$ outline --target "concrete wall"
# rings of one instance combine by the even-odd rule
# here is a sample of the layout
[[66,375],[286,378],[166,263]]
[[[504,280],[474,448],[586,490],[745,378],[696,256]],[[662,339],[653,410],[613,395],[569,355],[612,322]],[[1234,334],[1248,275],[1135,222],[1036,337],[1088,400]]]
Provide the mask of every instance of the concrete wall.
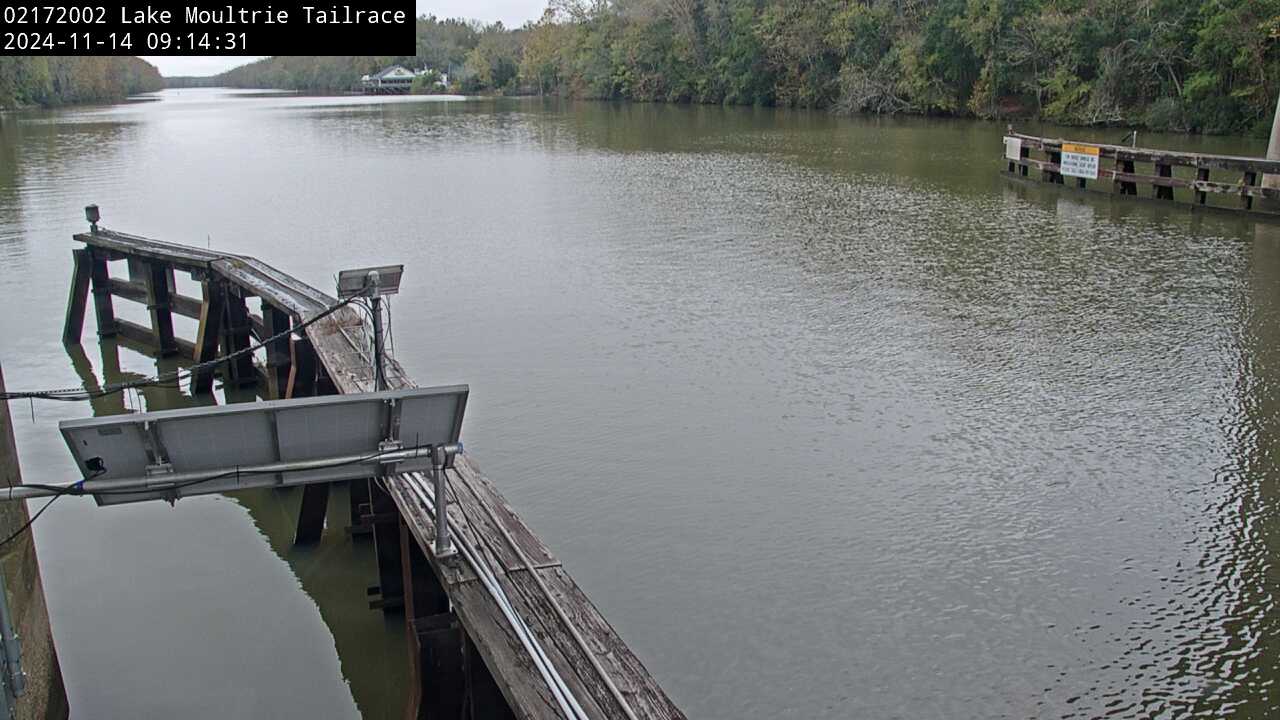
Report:
[[[63,719],[69,716],[68,702],[54,645],[32,535],[27,533],[0,549],[0,565],[3,569],[16,631],[21,639],[23,668],[27,675],[25,695],[17,699],[15,716],[18,720]],[[0,401],[0,483],[4,486],[21,484],[21,476],[8,402]],[[29,515],[24,503],[0,503],[0,540],[7,538],[27,522]],[[0,392],[4,391],[3,371],[0,367]]]

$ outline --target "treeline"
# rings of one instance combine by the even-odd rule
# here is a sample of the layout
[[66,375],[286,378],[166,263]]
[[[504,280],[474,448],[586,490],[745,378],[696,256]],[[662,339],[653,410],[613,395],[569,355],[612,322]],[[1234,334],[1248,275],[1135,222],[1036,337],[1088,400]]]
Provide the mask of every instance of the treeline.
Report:
[[556,94],[581,98],[816,107],[841,111],[1041,119],[1068,124],[1129,124],[1167,130],[1231,133],[1258,131],[1267,126],[1280,86],[1280,0],[753,0],[553,0],[541,19],[518,30],[457,20],[419,19],[416,57],[272,58],[232,71],[221,78],[230,85],[328,92],[347,90],[362,75],[394,63],[446,73],[454,91]]
[[49,106],[77,103],[118,101],[134,94],[159,90],[164,87],[164,81],[155,67],[137,57],[63,56],[34,57],[28,56],[0,57],[0,109],[34,105]]

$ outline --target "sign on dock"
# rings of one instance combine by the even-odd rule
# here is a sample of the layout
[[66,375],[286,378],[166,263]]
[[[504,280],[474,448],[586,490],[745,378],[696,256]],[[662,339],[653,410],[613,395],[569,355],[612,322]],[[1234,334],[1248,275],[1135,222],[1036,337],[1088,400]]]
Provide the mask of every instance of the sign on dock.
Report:
[[1094,146],[1066,143],[1062,143],[1062,147],[1060,167],[1062,175],[1097,180],[1099,173],[1099,164],[1100,148]]
[[1022,142],[1020,138],[1010,137],[1006,136],[1004,139],[1005,155],[1006,159],[1013,161],[1019,161],[1021,157]]

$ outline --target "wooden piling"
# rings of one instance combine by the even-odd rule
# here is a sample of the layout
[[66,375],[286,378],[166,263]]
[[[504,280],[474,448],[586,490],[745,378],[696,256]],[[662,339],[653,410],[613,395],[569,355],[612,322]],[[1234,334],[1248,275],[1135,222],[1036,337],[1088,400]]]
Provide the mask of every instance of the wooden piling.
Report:
[[157,262],[148,262],[145,267],[146,303],[150,316],[153,340],[161,357],[177,354],[179,350],[174,334],[170,300],[171,267]]
[[117,333],[117,329],[113,306],[110,278],[106,255],[91,249],[90,277],[99,337],[111,337]]
[[190,378],[190,391],[194,394],[207,393],[211,391],[216,367],[209,364],[218,357],[218,349],[222,331],[222,325],[225,313],[225,286],[218,280],[206,280],[202,282],[203,300],[199,314],[194,356],[197,367]]
[[224,356],[237,355],[226,363],[224,383],[236,387],[246,387],[257,383],[253,354],[242,351],[251,347],[251,325],[244,295],[229,287],[225,299],[221,333],[221,351]]
[[89,248],[78,248],[72,250],[73,260],[73,273],[64,325],[63,340],[64,344],[76,344],[80,342],[89,292],[92,260]]
[[288,332],[291,326],[291,319],[288,313],[264,302],[262,307],[263,327],[263,340],[280,335],[277,339],[270,342],[266,348],[267,362],[266,366],[269,396],[275,398],[284,398],[287,393],[291,368],[290,340]]

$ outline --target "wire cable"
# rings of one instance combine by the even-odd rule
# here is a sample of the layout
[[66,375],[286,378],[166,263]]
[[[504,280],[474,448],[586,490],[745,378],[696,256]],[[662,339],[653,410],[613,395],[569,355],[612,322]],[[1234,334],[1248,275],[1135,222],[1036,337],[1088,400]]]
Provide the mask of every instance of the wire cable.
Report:
[[0,393],[0,400],[37,399],[71,402],[91,400],[112,395],[126,390],[161,385],[176,385],[203,369],[216,366],[247,354],[253,353],[290,334],[301,331],[353,302],[356,298],[350,298],[331,307],[303,322],[265,339],[256,344],[214,359],[168,374],[108,385],[98,390],[88,390],[83,387],[33,391],[13,391]]

